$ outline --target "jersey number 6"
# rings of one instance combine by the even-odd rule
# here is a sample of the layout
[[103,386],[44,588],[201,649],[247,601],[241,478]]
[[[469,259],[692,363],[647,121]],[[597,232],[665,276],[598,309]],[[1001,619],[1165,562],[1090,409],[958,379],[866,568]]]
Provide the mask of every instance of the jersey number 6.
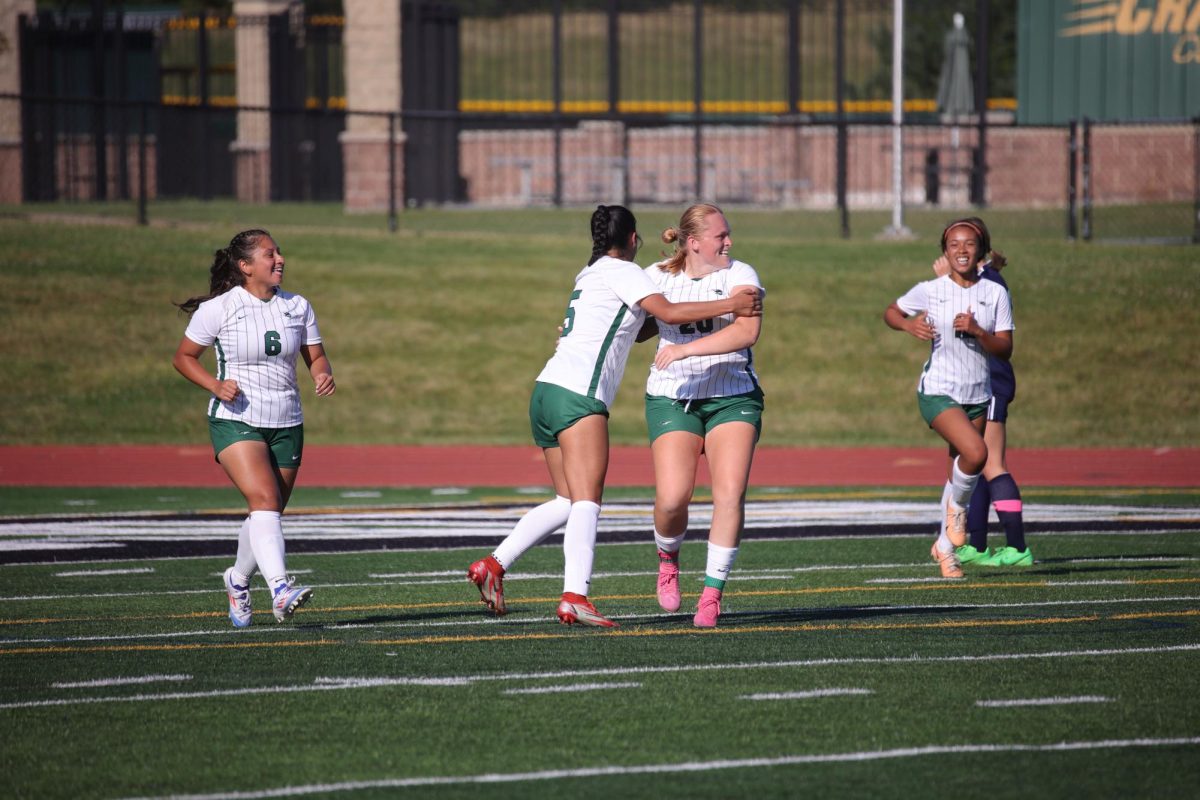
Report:
[[282,347],[280,335],[277,331],[269,330],[264,335],[265,354],[268,356],[274,356],[281,353]]

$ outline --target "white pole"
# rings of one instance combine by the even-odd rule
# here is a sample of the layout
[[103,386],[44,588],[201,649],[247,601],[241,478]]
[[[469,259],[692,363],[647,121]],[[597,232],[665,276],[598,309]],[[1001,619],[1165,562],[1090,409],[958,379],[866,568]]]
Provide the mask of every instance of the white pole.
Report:
[[905,227],[903,219],[903,47],[904,15],[903,0],[893,0],[892,119],[893,124],[892,141],[892,183],[893,197],[892,224],[885,234],[892,237],[912,237],[911,232]]

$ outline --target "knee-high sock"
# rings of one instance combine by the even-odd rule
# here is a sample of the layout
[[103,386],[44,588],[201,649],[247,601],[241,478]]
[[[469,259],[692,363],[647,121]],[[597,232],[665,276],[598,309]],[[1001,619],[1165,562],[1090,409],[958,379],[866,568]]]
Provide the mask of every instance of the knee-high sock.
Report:
[[528,511],[519,521],[512,531],[494,551],[493,556],[506,571],[511,569],[525,552],[542,541],[556,530],[566,524],[571,510],[570,499],[560,496],[554,498]]
[[936,543],[939,551],[945,553],[953,551],[955,549],[946,534],[945,514],[944,509],[951,496],[952,489],[951,484],[948,480],[944,485],[938,515],[940,522],[939,534]]
[[705,581],[703,585],[719,590],[723,590],[738,552],[738,547],[730,548],[716,545],[710,542],[708,545]]
[[667,537],[660,534],[656,528],[654,534],[655,543],[659,551],[677,560],[679,551],[686,535],[686,531],[675,537]]
[[280,512],[260,510],[250,513],[248,536],[256,562],[268,584],[274,591],[278,585],[286,582],[285,551]]
[[950,481],[951,489],[951,501],[961,508],[966,507],[980,477],[980,473],[969,475],[961,471],[959,466],[960,458],[956,457],[953,462]]
[[247,585],[257,570],[257,563],[255,559],[249,536],[249,516],[242,523],[239,533],[237,554],[234,566],[234,575],[240,585]]
[[601,508],[598,504],[590,501],[580,501],[572,504],[564,535],[564,592],[586,596],[589,590],[593,564],[595,543],[599,516]]
[[991,480],[991,496],[1001,523],[1005,531],[1007,545],[1021,551],[1026,549],[1023,525],[1023,514],[1021,496],[1018,486],[1010,474],[1006,473]]
[[991,501],[990,483],[987,479],[981,477],[978,481],[975,489],[971,496],[967,519],[970,536],[970,544],[979,551],[983,551],[987,547],[988,523]]

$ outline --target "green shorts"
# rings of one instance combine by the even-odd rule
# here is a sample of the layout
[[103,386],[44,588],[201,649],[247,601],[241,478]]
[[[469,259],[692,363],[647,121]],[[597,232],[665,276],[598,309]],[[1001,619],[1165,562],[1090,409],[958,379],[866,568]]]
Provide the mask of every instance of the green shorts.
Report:
[[604,403],[594,398],[589,398],[554,384],[536,382],[530,401],[529,414],[532,436],[535,443],[542,448],[559,447],[558,435],[584,417],[597,414],[609,417],[609,412]]
[[987,413],[988,403],[966,404],[960,404],[947,395],[926,395],[917,391],[917,400],[920,413],[930,427],[934,419],[944,411],[951,408],[961,408],[971,420],[981,417]]
[[296,469],[301,465],[304,437],[302,425],[284,428],[261,428],[230,420],[216,419],[209,418],[209,433],[213,444],[215,460],[219,461],[219,454],[228,446],[240,441],[261,441],[267,445],[273,466],[282,469]]
[[645,395],[645,414],[649,440],[652,444],[656,438],[664,433],[681,430],[703,437],[715,427],[728,422],[745,422],[755,426],[756,440],[761,434],[761,417],[764,407],[764,395],[760,388],[749,393],[725,397],[689,400],[678,400],[660,396]]

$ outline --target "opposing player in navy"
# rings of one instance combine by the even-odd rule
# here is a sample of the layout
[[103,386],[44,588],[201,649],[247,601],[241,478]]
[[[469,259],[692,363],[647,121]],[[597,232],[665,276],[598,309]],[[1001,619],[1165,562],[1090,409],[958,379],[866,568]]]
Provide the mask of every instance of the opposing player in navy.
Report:
[[968,218],[952,222],[942,233],[941,248],[951,267],[948,275],[918,284],[889,306],[883,315],[887,326],[931,343],[931,352],[917,384],[918,407],[927,424],[948,443],[950,460],[949,475],[942,494],[941,531],[930,552],[944,577],[963,577],[956,548],[968,543],[966,508],[987,459],[988,450],[984,437],[987,406],[992,397],[989,357],[1009,359],[1013,345],[1013,323],[1009,293],[998,282],[982,280],[977,266],[983,255],[984,230]]
[[[336,387],[313,309],[304,297],[281,290],[286,260],[268,231],[253,229],[235,235],[228,246],[216,251],[210,270],[210,291],[178,305],[192,316],[173,359],[173,366],[187,379],[209,393],[208,425],[216,459],[246,500],[249,514],[241,526],[235,563],[223,573],[232,625],[247,627],[253,618],[249,583],[255,571],[261,572],[271,592],[273,614],[279,623],[287,620],[312,597],[312,590],[287,577],[281,516],[295,484],[303,453],[303,419],[295,366],[297,355],[303,358],[313,379],[317,396],[332,396]],[[210,346],[216,349],[217,374],[212,376],[199,359]]]

